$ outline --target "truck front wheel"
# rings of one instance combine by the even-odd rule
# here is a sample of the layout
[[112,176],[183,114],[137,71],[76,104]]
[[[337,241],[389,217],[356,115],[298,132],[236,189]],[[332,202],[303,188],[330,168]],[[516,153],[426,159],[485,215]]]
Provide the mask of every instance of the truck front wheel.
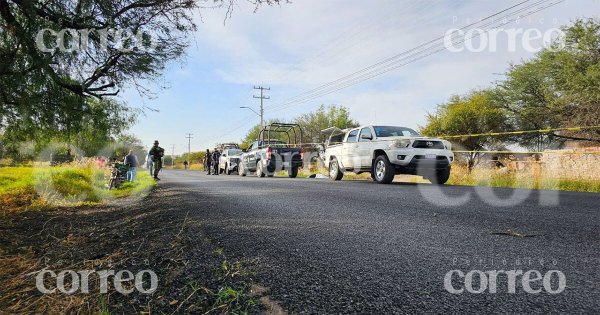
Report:
[[432,184],[436,184],[441,185],[445,184],[449,179],[451,171],[451,167],[450,166],[446,168],[441,170],[437,170],[435,174],[430,180]]
[[247,172],[243,165],[243,161],[242,163],[241,160],[238,166],[238,175],[244,177],[247,175]]
[[263,169],[263,166],[262,161],[257,161],[256,174],[258,177],[262,177],[261,178],[266,176],[266,174]]
[[386,155],[380,155],[375,159],[373,168],[374,176],[375,180],[379,183],[384,184],[388,184],[392,182],[395,176],[395,171],[394,167],[390,162]]
[[341,180],[342,179],[344,174],[343,173],[340,169],[338,161],[335,158],[331,160],[329,167],[329,175],[330,179],[337,181]]

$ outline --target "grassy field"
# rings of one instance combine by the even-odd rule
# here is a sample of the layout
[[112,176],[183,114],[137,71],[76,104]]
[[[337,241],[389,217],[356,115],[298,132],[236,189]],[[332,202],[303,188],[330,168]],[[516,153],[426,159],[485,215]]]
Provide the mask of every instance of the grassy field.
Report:
[[96,204],[110,201],[125,197],[145,195],[156,182],[145,172],[139,170],[135,181],[131,183],[127,182],[118,189],[108,191],[105,186],[110,175],[110,170],[96,167],[91,163],[80,165],[71,165],[56,167],[0,167],[0,208],[2,212],[41,208],[51,206],[76,206],[88,204]]
[[[201,164],[193,164],[187,168],[189,169],[187,170],[204,171],[204,166]],[[184,169],[184,165],[181,163],[177,163],[173,166],[163,166],[168,169],[173,169],[182,170]]]
[[[482,186],[495,187],[533,189],[556,190],[586,192],[600,192],[600,177],[596,180],[585,180],[574,177],[572,178],[558,178],[551,174],[542,174],[532,169],[515,171],[510,171],[506,169],[493,169],[481,167],[475,168],[470,172],[466,166],[455,164],[452,169],[451,176],[448,182],[449,185]],[[402,175],[395,176],[394,182],[417,183],[429,183],[429,181],[424,179],[420,176]],[[370,173],[364,173],[359,175],[352,173],[345,173],[344,180],[371,180]],[[328,175],[326,169],[311,170],[313,171],[300,170],[298,177],[302,178],[306,178],[314,174]],[[275,175],[279,177],[287,177],[287,172],[281,171]],[[596,172],[600,174],[600,170]]]
[[[600,174],[598,179],[594,180],[587,180],[574,177],[570,178],[564,178],[558,177],[553,174],[544,174],[534,169],[529,169],[516,171],[512,171],[505,168],[497,169],[493,169],[481,167],[476,167],[470,173],[467,167],[460,165],[453,165],[451,176],[448,184],[455,185],[480,186],[517,188],[532,189],[557,190],[587,192],[600,192]],[[589,170],[593,172],[599,173],[599,171]]]

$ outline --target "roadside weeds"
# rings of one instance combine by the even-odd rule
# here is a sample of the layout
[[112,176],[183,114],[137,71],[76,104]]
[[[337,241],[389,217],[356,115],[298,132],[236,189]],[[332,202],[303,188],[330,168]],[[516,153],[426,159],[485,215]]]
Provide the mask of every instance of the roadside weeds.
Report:
[[[202,222],[192,217],[189,212],[173,207],[179,195],[159,186],[155,194],[139,203],[121,207],[103,205],[4,214],[0,231],[0,279],[4,285],[0,289],[0,309],[16,314],[38,313],[91,314],[118,314],[127,313],[150,314],[185,314],[190,313],[211,314],[234,313],[240,314],[255,313],[266,309],[261,300],[263,296],[252,294],[253,279],[260,262],[228,258],[226,248],[214,243],[204,234]],[[159,283],[157,291],[149,295],[136,292],[126,295],[119,294],[111,285],[107,294],[99,293],[99,278],[90,277],[90,294],[76,293],[69,295],[60,293],[42,294],[36,289],[35,276],[42,269],[58,272],[65,270],[129,270],[135,273],[145,269],[153,270],[158,275]],[[47,284],[48,289],[56,285],[55,279]]]

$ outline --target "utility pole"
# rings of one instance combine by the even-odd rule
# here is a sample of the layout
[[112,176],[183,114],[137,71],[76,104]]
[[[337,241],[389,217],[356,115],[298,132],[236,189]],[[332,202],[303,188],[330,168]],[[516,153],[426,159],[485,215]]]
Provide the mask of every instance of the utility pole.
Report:
[[188,140],[188,158],[187,156],[188,161],[188,165],[191,165],[191,139],[193,138],[193,134],[187,132],[186,137]]
[[260,99],[260,113],[261,123],[261,127],[264,127],[264,106],[263,101],[266,99],[270,99],[270,97],[263,94],[265,90],[270,91],[270,87],[266,88],[265,88],[261,86],[256,87],[255,85],[254,89],[256,90],[260,90],[260,96],[255,96],[254,94],[253,98]]
[[173,168],[174,164],[174,161],[175,157],[174,159],[175,153],[175,146],[173,143],[172,148],[172,161],[171,165]]

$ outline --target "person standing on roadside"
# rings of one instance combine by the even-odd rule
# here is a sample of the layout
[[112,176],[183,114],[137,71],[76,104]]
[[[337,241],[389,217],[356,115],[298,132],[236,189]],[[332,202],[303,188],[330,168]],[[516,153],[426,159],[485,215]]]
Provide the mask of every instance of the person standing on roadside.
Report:
[[125,156],[124,160],[124,164],[129,167],[129,169],[126,175],[127,181],[132,182],[134,181],[136,174],[137,168],[139,163],[138,162],[137,156],[133,153],[133,150],[129,150],[129,152],[127,156]]
[[146,158],[147,169],[149,170],[150,177],[151,176],[153,176],[153,165],[152,156],[149,152]]
[[152,157],[152,161],[154,169],[154,173],[153,176],[156,181],[161,180],[158,178],[158,174],[162,167],[162,159],[164,155],[164,149],[159,146],[159,142],[157,139],[154,143],[153,147],[150,149],[149,153]]
[[219,175],[219,166],[220,152],[216,149],[215,149],[212,156],[213,160],[212,162],[213,164],[213,175]]
[[207,175],[211,175],[212,159],[211,153],[210,153],[209,149],[206,150],[205,161],[205,167],[207,171]]
[[188,162],[186,159],[183,164],[184,166],[184,170],[187,170],[188,166]]

